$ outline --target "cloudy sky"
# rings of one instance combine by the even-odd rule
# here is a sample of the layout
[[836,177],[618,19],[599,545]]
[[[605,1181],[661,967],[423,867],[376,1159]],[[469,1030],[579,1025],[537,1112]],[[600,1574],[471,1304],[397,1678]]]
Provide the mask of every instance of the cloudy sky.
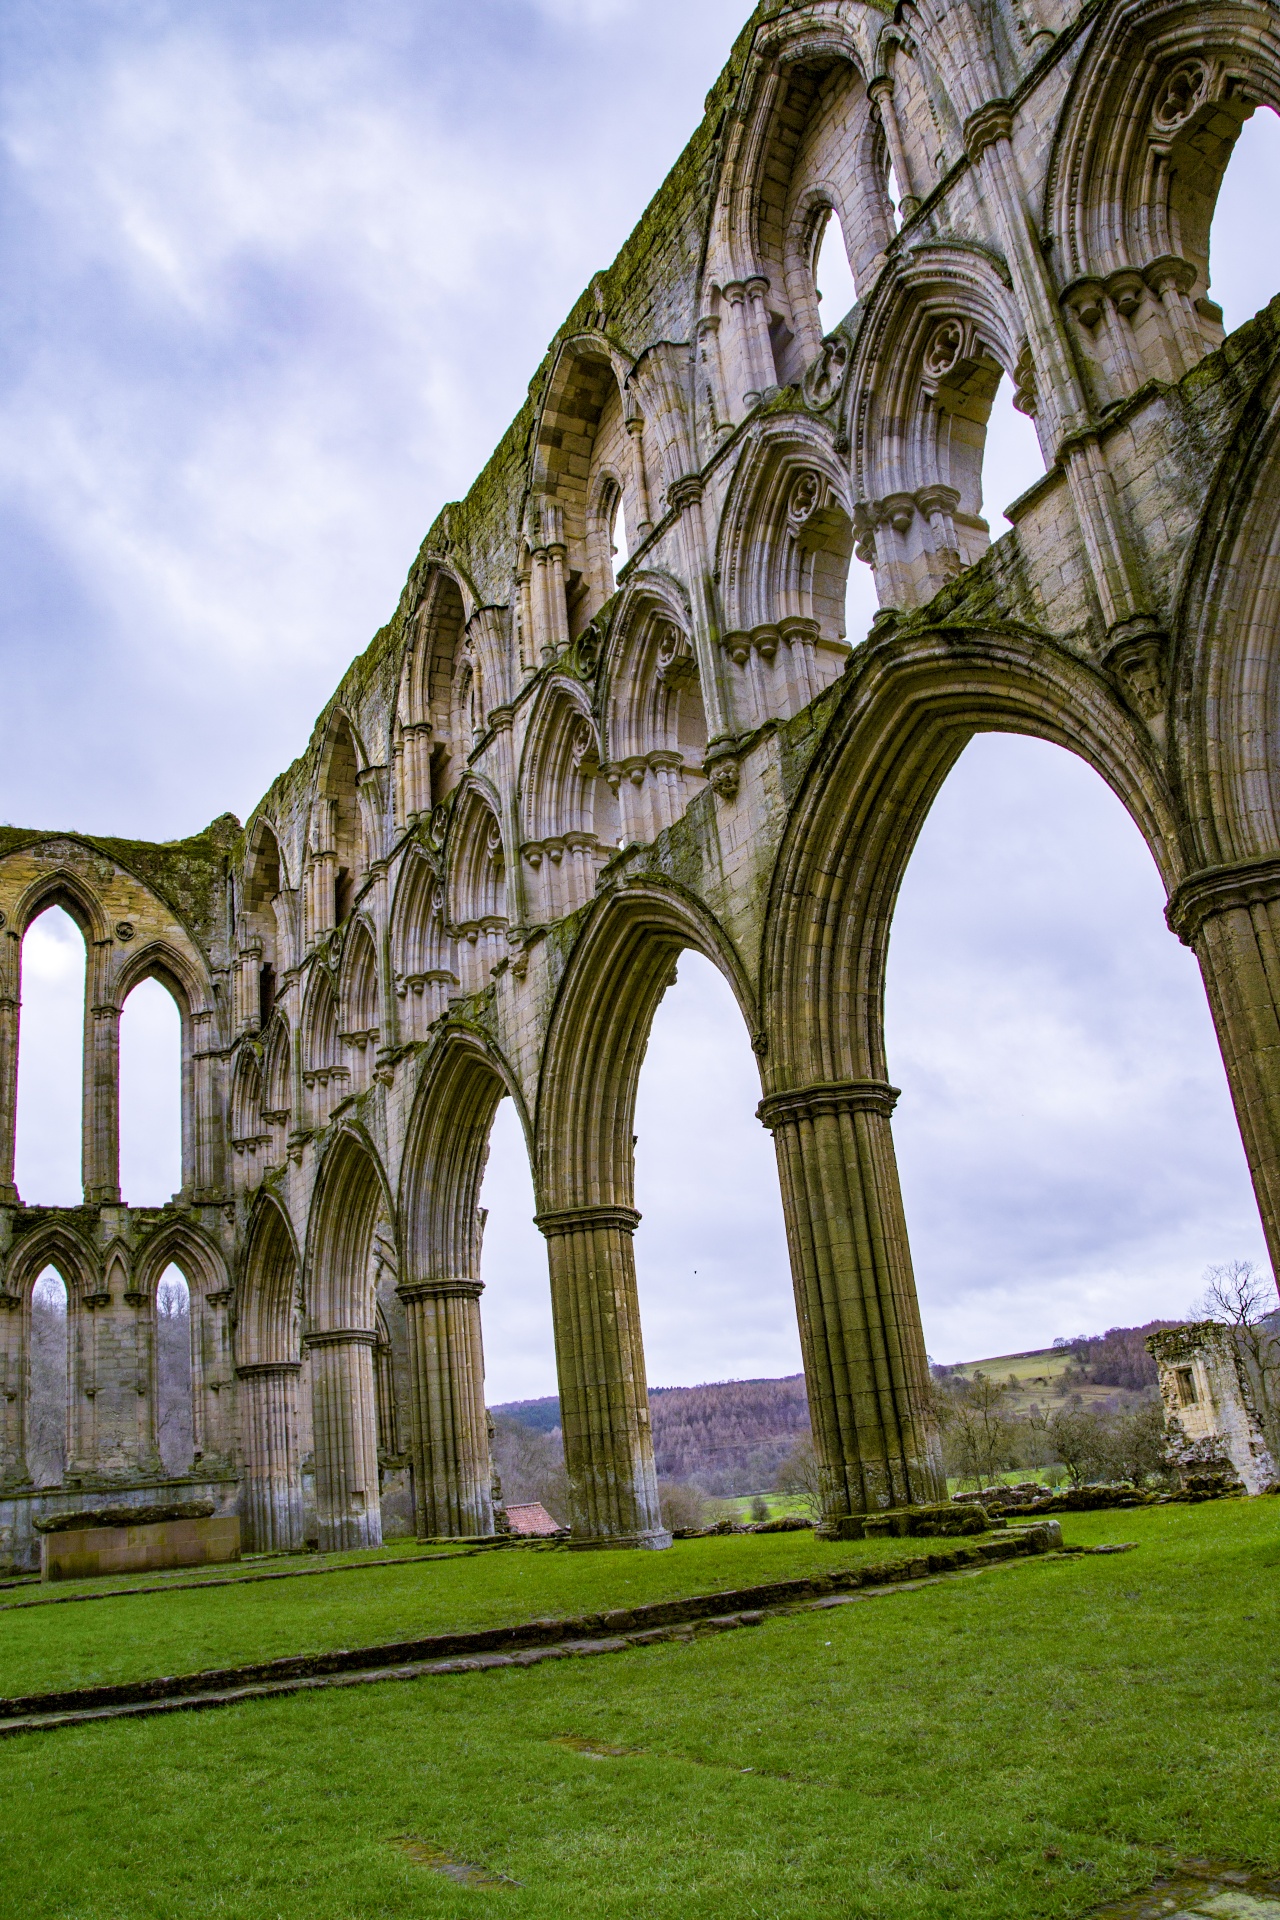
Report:
[[[555,328],[592,272],[609,262],[699,117],[703,97],[747,11],[746,0],[253,0],[7,0],[0,100],[0,629],[6,697],[0,819],[166,839],[197,829],[227,807],[244,817],[276,771],[297,753],[343,668],[392,610],[413,552],[442,502],[462,494],[515,410]],[[939,1359],[985,1355],[1186,1306],[1208,1261],[1262,1253],[1257,1221],[1194,962],[1164,931],[1156,873],[1121,808],[1081,764],[1036,743],[986,737],[969,749],[943,792],[910,868],[892,943],[889,995],[890,1068],[904,1092],[896,1131],[928,1340]],[[639,1257],[651,1380],[658,1384],[791,1371],[798,1355],[770,1143],[754,1119],[756,1068],[727,988],[691,955],[661,1010],[642,1084],[638,1151]],[[76,1082],[82,954],[50,915],[28,937],[19,1180],[29,1200],[74,1200],[79,1150]],[[503,1111],[486,1184],[490,1398],[547,1392],[554,1380],[544,1272],[518,1137]],[[148,987],[127,1008],[123,1074],[125,1195],[154,1202],[176,1186],[172,1007]],[[1215,291],[1235,325],[1274,292],[1279,273],[1250,241],[1250,195],[1280,193],[1280,124],[1266,114],[1248,125],[1214,232]],[[986,471],[991,519],[1037,470],[1026,422],[999,404]],[[864,631],[871,609],[867,570],[854,567],[850,632]],[[829,317],[848,301],[834,263],[822,263]]]

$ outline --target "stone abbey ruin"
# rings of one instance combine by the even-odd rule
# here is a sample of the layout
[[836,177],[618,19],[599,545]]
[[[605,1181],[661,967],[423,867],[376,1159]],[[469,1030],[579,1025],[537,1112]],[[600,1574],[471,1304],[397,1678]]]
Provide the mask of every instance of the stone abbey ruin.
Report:
[[[1208,283],[1208,233],[1220,179],[1244,119],[1280,98],[1280,25],[1260,0],[794,0],[764,3],[744,28],[690,143],[611,269],[596,276],[553,341],[522,410],[466,500],[446,506],[424,541],[394,616],[342,679],[303,754],[249,817],[164,846],[14,828],[0,831],[0,1546],[9,1563],[31,1563],[34,1518],[68,1506],[157,1498],[155,1291],[170,1262],[190,1286],[196,1462],[181,1491],[239,1515],[251,1547],[365,1547],[409,1515],[423,1536],[489,1534],[494,1524],[482,1365],[479,1188],[495,1106],[509,1093],[524,1123],[547,1250],[575,1537],[662,1546],[633,1259],[632,1109],[650,1022],[683,948],[706,954],[730,981],[760,1063],[762,1121],[775,1138],[810,1402],[830,1521],[943,1494],[892,1131],[881,997],[894,895],[926,810],[976,730],[1037,734],[1087,760],[1137,822],[1168,889],[1168,924],[1199,958],[1273,1260],[1280,1235],[1280,306],[1225,338]],[[34,916],[59,903],[87,939],[82,1207],[25,1207],[12,1182],[22,938]],[[118,1025],[124,997],[151,976],[175,996],[183,1029],[183,1190],[163,1209],[122,1206],[118,1182]],[[52,1264],[69,1296],[67,1472],[61,1488],[35,1487],[28,1457],[31,1290]],[[1048,470],[1011,508],[1014,531],[991,545],[979,488],[987,416],[1002,376],[1034,422]],[[845,239],[858,304],[823,337],[814,268],[829,220]],[[847,571],[872,566],[882,611],[855,648],[842,630]],[[621,505],[631,556],[615,577],[611,533]]]

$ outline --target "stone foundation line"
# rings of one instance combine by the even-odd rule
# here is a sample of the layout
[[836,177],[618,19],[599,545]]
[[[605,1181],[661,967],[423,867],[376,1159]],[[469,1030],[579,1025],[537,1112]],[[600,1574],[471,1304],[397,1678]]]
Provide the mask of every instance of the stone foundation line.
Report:
[[[0,1568],[33,1564],[34,1521],[88,1490],[106,1505],[161,1485],[155,1290],[170,1262],[190,1284],[194,1458],[170,1482],[240,1518],[249,1550],[377,1548],[392,1533],[458,1538],[502,1528],[485,1415],[481,1187],[494,1111],[509,1095],[524,1128],[547,1259],[574,1544],[663,1548],[635,1262],[634,1103],[652,1019],[683,950],[703,953],[730,983],[760,1069],[759,1119],[772,1134],[828,1538],[875,1514],[946,1498],[894,1138],[882,998],[895,899],[909,855],[943,780],[976,732],[1005,730],[1054,742],[1085,760],[1125,806],[1162,875],[1169,929],[1197,956],[1273,1266],[1280,1257],[1280,657],[1275,645],[1274,556],[1280,548],[1280,302],[1226,338],[1209,281],[1209,221],[1244,120],[1280,103],[1280,42],[1268,0],[923,0],[759,0],[706,99],[704,118],[621,252],[575,301],[484,474],[429,527],[396,608],[325,704],[307,748],[252,809],[171,844],[0,826]],[[24,932],[53,903],[85,934],[83,1207],[25,1205],[12,1179]],[[120,1009],[146,977],[169,989],[182,1013],[182,1192],[161,1209],[121,1204],[118,1139]],[[1274,1468],[1206,1336],[1171,1409],[1195,1458],[1225,1449],[1251,1492]],[[69,1349],[61,1469],[32,1444],[31,1289],[49,1265],[66,1281]],[[993,545],[981,495],[986,424],[1001,379],[1034,425],[1046,467]],[[815,273],[825,233],[842,238],[858,299],[824,334]],[[850,568],[869,566],[881,608],[866,637],[844,631]]]
[[[472,1545],[440,1553],[405,1555],[386,1558],[371,1557],[334,1566],[308,1566],[137,1586],[74,1594],[45,1594],[37,1599],[0,1602],[0,1612],[34,1607],[71,1604],[145,1595],[349,1573],[454,1560],[508,1549],[507,1542]],[[521,1550],[544,1551],[549,1550],[535,1547]]]
[[110,1720],[201,1709],[331,1687],[533,1666],[550,1659],[593,1656],[761,1624],[765,1619],[855,1603],[981,1574],[1025,1558],[1073,1559],[1089,1553],[1127,1551],[1128,1545],[1097,1548],[1062,1547],[1059,1528],[1041,1526],[972,1547],[919,1556],[903,1562],[612,1611],[602,1614],[434,1636],[414,1642],[274,1660],[249,1667],[0,1700],[0,1737]]

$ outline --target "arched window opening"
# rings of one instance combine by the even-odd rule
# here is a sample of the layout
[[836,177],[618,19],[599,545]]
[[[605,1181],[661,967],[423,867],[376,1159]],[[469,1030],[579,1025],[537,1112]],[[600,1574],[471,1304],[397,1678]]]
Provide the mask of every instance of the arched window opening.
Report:
[[190,1474],[194,1463],[195,1446],[192,1392],[191,1303],[189,1285],[177,1266],[169,1265],[160,1278],[155,1298],[155,1395],[157,1448],[164,1473],[175,1476]]
[[1015,407],[1013,385],[1006,376],[1000,380],[988,414],[982,459],[981,490],[984,511],[994,537],[999,537],[1012,526],[1003,510],[1045,474],[1045,464],[1032,418]]
[[845,624],[846,638],[851,646],[858,646],[868,635],[879,608],[879,602],[872,568],[855,549],[854,557],[850,561],[846,584],[845,603]]
[[67,913],[56,907],[46,910],[28,927],[22,947],[16,1143],[16,1184],[26,1204],[79,1205],[82,1198],[81,1156],[83,1049],[86,949],[81,931]]
[[51,1266],[38,1277],[31,1295],[26,1453],[27,1471],[35,1488],[61,1485],[66,1469],[68,1400],[68,1297],[64,1280]]
[[376,1311],[376,1343],[374,1351],[374,1375],[378,1452],[381,1459],[386,1460],[398,1457],[402,1450],[400,1440],[396,1401],[393,1346],[384,1311],[379,1304]]
[[[754,1116],[760,1097],[759,1073],[738,1004],[720,971],[698,952],[686,951],[653,1021],[640,1079],[636,1110],[635,1203],[643,1218],[634,1243],[650,1387],[692,1387],[707,1381],[778,1380],[801,1372],[800,1350],[773,1144]],[[660,1395],[652,1413],[659,1480],[688,1482],[703,1493],[758,1493],[772,1486],[778,1467],[808,1427],[803,1410],[799,1432],[785,1422],[776,1433],[754,1431],[739,1444],[723,1433],[711,1433],[710,1444],[691,1450],[675,1437],[665,1438]]]
[[830,335],[856,304],[857,294],[839,213],[832,210],[825,220],[817,244],[814,273],[821,328],[824,336]]
[[493,1119],[481,1195],[486,1396],[494,1423],[491,1443],[494,1472],[504,1503],[539,1501],[563,1525],[569,1520],[546,1246],[534,1222],[535,1202],[526,1140],[514,1102],[504,1097]]
[[490,1401],[556,1394],[556,1374],[545,1243],[533,1220],[536,1210],[527,1144],[514,1102],[507,1096],[499,1103],[492,1125],[480,1197],[480,1210],[483,1217],[482,1273],[489,1302],[501,1302],[500,1314],[490,1307],[486,1321],[486,1385]]
[[181,1017],[172,996],[158,980],[144,980],[129,994],[121,1014],[119,1050],[120,1191],[126,1205],[163,1206],[180,1191],[182,1183],[182,1129],[181,1106],[182,1052]]
[[611,544],[615,580],[631,558],[626,523],[624,495],[618,487],[612,505]]
[[1150,854],[1120,802],[1084,762],[1055,746],[1010,734],[983,734],[966,747],[925,822],[901,888],[888,956],[886,1007],[888,1078],[902,1090],[893,1128],[929,1351],[943,1362],[1045,1347],[1058,1335],[1181,1314],[1205,1266],[1236,1254],[1264,1258],[1260,1225],[1197,964],[1164,926],[1164,893]]
[[1224,330],[1229,334],[1259,311],[1280,289],[1280,271],[1273,248],[1259,244],[1259,208],[1274,207],[1280,199],[1280,116],[1266,108],[1254,112],[1241,128],[1219,189],[1209,240],[1210,296],[1222,309]]

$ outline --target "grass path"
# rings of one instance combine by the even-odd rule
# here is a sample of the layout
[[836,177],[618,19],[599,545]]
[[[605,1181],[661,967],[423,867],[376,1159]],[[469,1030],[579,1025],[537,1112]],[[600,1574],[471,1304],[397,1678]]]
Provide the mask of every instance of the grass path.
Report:
[[[1280,1674],[1275,1660],[1280,1500],[1071,1518],[1069,1539],[1139,1541],[1130,1555],[1028,1563],[993,1577],[933,1586],[889,1606],[849,1607],[629,1657],[265,1702],[223,1712],[17,1739],[0,1752],[0,1850],[6,1909],[39,1920],[355,1920],[499,1912],[527,1920],[1038,1920],[1077,1915],[1140,1885],[1171,1858],[1201,1855],[1275,1869],[1280,1863]],[[581,1557],[603,1575],[624,1556]]]
[[0,1612],[0,1696],[177,1674],[291,1655],[387,1642],[452,1629],[466,1629],[570,1615],[709,1592],[920,1553],[921,1544],[910,1542],[828,1543],[802,1533],[724,1537],[678,1543],[667,1552],[504,1552],[370,1569],[360,1574],[128,1595],[101,1604],[30,1606]]

